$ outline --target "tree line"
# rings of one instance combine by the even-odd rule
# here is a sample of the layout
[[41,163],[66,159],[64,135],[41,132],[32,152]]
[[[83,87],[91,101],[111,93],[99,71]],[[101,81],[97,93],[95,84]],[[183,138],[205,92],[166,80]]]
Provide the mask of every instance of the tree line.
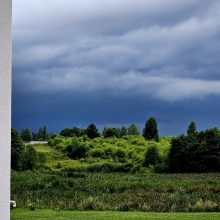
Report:
[[37,141],[44,141],[48,140],[48,139],[50,136],[47,131],[47,130],[46,126],[44,126],[39,128],[38,132],[31,132],[33,131],[29,128],[26,128],[22,129],[21,134],[20,133],[21,138],[24,142]]
[[169,153],[169,159],[168,163],[170,172],[179,172],[183,173],[190,172],[215,172],[220,171],[220,131],[217,127],[203,131],[197,131],[195,122],[191,122],[188,128],[186,135],[181,135],[173,139],[171,143],[171,147]]
[[[115,137],[119,138],[128,135],[135,135],[139,136],[140,135],[140,131],[137,125],[135,124],[131,124],[127,129],[124,125],[120,128],[112,127],[104,127],[104,128],[101,134],[98,129],[94,123],[92,123],[85,129],[81,129],[77,127],[69,128],[65,128],[61,130],[60,135],[66,137],[80,137],[85,135],[91,139],[93,139],[97,137],[102,136],[106,138]],[[154,117],[150,117],[146,122],[143,131],[142,135],[148,140],[152,140],[159,141],[159,136],[156,119]]]
[[[189,125],[186,133],[172,138],[170,149],[166,157],[161,158],[157,146],[155,145],[148,147],[146,145],[146,151],[144,161],[142,165],[145,167],[153,166],[157,172],[170,172],[177,173],[200,172],[220,172],[220,130],[217,128],[208,129],[203,131],[197,131],[195,122],[191,122]],[[22,140],[25,141],[30,140],[31,131],[27,129],[22,130],[21,135],[14,129],[12,129],[12,169],[27,169],[43,163],[44,161],[43,156],[34,151],[33,147],[29,146],[24,147]],[[127,135],[140,135],[139,128],[134,123],[127,128],[123,126],[122,128],[105,127],[101,134],[96,126],[96,125],[92,123],[86,129],[82,129],[75,127],[62,129],[59,136],[70,137],[78,137],[85,136],[90,139],[93,139],[102,136],[105,138],[120,138]],[[145,124],[142,135],[147,140],[152,140],[156,142],[160,140],[157,126],[157,122],[154,117],[150,117]],[[82,149],[81,145],[74,146],[73,148],[67,148],[68,155],[73,159],[77,153],[77,158],[85,154],[86,149]],[[47,134],[46,127],[40,128],[37,134],[39,140],[46,140],[52,137]]]

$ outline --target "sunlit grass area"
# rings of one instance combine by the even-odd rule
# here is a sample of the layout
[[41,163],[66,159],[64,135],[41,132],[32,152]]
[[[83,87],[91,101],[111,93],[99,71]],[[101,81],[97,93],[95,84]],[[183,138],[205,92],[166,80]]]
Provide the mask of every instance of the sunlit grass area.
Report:
[[72,220],[70,219],[77,220],[220,220],[220,213],[156,213],[134,212],[108,212],[86,211],[88,212],[82,211],[62,211],[50,210],[48,209],[31,211],[28,209],[16,209],[11,211],[11,220],[52,220],[56,219],[63,220]]

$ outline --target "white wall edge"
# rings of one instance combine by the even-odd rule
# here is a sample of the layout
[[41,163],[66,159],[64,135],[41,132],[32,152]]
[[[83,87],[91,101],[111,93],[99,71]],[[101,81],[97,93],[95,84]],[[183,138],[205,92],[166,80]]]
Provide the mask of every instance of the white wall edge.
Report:
[[12,5],[11,0],[0,0],[0,220],[10,220],[10,161],[11,129],[11,65],[12,55],[11,21],[11,17]]

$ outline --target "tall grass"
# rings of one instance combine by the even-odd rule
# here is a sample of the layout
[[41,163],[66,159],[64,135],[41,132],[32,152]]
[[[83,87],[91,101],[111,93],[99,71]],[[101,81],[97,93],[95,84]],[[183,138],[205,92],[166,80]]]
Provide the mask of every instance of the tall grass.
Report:
[[81,173],[58,171],[60,172],[34,172],[28,171],[26,172],[12,172],[12,185],[11,198],[17,201],[18,207],[27,207],[30,205],[40,208],[54,208],[80,210],[109,210],[130,211],[134,210],[145,211],[220,211],[220,174],[190,174],[174,175],[162,174],[139,174],[117,173],[89,173],[85,172]]

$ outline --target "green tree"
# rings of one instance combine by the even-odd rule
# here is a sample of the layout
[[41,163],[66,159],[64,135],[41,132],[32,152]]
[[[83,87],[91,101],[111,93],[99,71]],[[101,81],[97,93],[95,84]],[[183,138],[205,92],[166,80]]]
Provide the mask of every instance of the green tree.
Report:
[[40,153],[35,150],[33,146],[29,145],[27,145],[23,150],[21,156],[22,171],[23,170],[32,170],[36,168],[42,167],[45,163],[46,161],[46,157],[44,153]]
[[87,127],[86,132],[87,136],[91,139],[95,139],[93,138],[99,137],[99,133],[97,127],[96,128],[95,124],[91,123],[93,124],[91,124]]
[[171,147],[169,153],[169,171],[174,172],[186,173],[187,172],[220,172],[220,132],[217,128],[207,129],[209,130],[199,132],[195,135],[195,129],[186,136],[184,135],[179,136],[173,139],[171,143]]
[[129,128],[128,129],[128,135],[135,135],[139,136],[140,134],[139,128],[138,128],[136,124],[131,124]]
[[74,127],[72,128],[65,128],[61,130],[60,135],[66,137],[78,137],[82,136],[86,134],[86,130],[78,128],[79,127]]
[[31,129],[27,128],[23,129],[22,130],[21,135],[21,139],[26,142],[28,142],[32,141],[32,133]]
[[189,125],[187,131],[187,135],[192,135],[192,136],[197,134],[197,130],[196,125],[194,121],[192,121]]
[[105,126],[102,132],[102,136],[104,136],[104,138],[107,130],[107,126],[106,128]]
[[122,126],[120,130],[120,137],[126,136],[128,133],[127,128],[124,126]]
[[37,153],[33,147],[34,146],[29,145],[25,147],[22,153],[21,161],[22,165],[22,170],[31,170],[35,168],[35,165],[37,161]]
[[43,129],[41,126],[38,131],[37,138],[39,141],[43,141],[44,139],[44,134]]
[[147,122],[146,121],[145,127],[143,131],[143,136],[146,138],[144,139],[151,140],[159,141],[159,136],[158,132],[157,123],[156,119],[154,117],[150,117]]
[[156,164],[160,162],[160,158],[157,146],[151,146],[147,151],[145,155],[144,166],[150,167],[149,166],[149,165],[153,165],[155,166]]
[[47,140],[48,135],[47,132],[46,126],[44,126],[42,132],[42,137],[44,141]]
[[23,146],[22,141],[18,132],[16,129],[12,128],[11,131],[11,168],[15,170],[16,170],[20,169],[21,163],[20,165],[21,154]]
[[105,138],[114,137],[118,137],[116,138],[120,137],[120,129],[118,128],[106,128],[104,135]]
[[168,159],[169,167],[169,171],[174,172],[187,172],[189,166],[188,163],[188,159],[189,157],[187,149],[187,137],[184,135],[180,135],[180,136],[173,138],[171,142],[171,147],[169,153]]

